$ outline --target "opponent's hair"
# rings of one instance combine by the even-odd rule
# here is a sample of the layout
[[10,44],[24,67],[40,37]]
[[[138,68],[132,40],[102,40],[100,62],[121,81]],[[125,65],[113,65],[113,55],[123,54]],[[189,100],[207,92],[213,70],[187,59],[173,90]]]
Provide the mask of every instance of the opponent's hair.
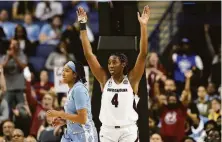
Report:
[[79,62],[75,61],[74,64],[75,64],[77,76],[76,81],[81,81],[82,83],[86,83],[87,81],[86,82],[84,67],[81,62]]
[[124,68],[123,73],[125,76],[128,72],[128,59],[126,55],[125,54],[116,52],[116,53],[111,54],[110,56],[117,56],[119,59],[121,63],[125,63],[126,65]]

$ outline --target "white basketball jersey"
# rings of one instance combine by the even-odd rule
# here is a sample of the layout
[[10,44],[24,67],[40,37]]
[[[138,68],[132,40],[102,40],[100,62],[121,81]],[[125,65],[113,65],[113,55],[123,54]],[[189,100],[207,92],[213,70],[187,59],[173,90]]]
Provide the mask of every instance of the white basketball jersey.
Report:
[[135,124],[138,119],[138,115],[134,108],[135,103],[134,100],[134,95],[133,90],[127,77],[126,75],[123,80],[120,84],[116,84],[112,77],[107,81],[104,87],[102,96],[100,114],[99,118],[102,123],[103,124],[107,126],[122,126],[126,125]]

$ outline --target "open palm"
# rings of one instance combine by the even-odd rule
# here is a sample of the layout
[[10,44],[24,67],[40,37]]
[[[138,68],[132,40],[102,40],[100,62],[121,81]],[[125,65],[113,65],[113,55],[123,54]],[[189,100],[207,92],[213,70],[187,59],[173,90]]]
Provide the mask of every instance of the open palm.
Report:
[[150,17],[150,9],[148,5],[146,7],[145,5],[143,12],[141,16],[140,15],[138,11],[138,19],[141,25],[147,25],[148,21]]
[[76,11],[78,19],[78,22],[82,23],[86,23],[87,21],[87,15],[85,11],[82,7],[78,7],[78,10]]

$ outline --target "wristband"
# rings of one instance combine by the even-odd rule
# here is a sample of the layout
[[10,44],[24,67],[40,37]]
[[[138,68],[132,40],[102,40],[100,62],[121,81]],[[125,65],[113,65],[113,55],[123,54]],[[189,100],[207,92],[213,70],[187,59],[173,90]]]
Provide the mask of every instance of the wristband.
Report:
[[86,23],[80,23],[80,30],[86,30]]

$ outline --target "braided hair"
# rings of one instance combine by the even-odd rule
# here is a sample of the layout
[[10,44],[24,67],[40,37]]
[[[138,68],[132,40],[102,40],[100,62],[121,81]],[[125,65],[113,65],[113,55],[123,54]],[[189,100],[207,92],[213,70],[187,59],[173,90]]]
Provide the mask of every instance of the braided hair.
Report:
[[86,83],[87,82],[85,76],[84,65],[83,67],[82,63],[75,61],[74,63],[76,67],[76,71],[77,75],[76,82],[79,81],[83,82],[81,83]]
[[124,68],[123,73],[125,76],[128,72],[128,59],[126,55],[122,53],[117,53],[119,52],[115,53],[114,53],[109,56],[117,56],[119,59],[121,63],[125,63],[126,65]]

